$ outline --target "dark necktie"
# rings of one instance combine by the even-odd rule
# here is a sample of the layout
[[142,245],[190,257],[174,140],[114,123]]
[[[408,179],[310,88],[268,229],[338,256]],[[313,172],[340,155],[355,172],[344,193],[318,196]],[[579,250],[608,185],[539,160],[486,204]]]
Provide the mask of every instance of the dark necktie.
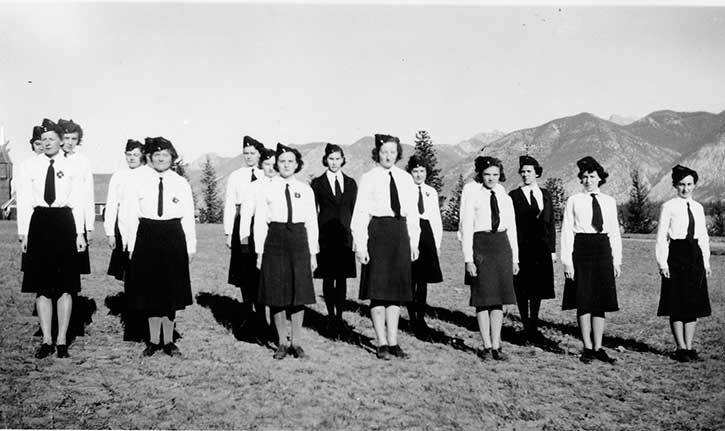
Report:
[[391,172],[389,172],[390,180],[389,186],[390,192],[390,200],[391,208],[396,218],[400,218],[401,215],[400,212],[401,209],[400,204],[398,192],[394,179]]
[[603,230],[603,218],[601,208],[599,203],[596,197],[596,194],[592,193],[591,195],[592,199],[592,219],[591,226],[595,229],[597,233],[601,233]]
[[285,193],[286,202],[287,206],[287,223],[292,223],[292,206],[291,197],[289,189],[289,184],[286,184]]
[[500,213],[498,203],[495,193],[492,189],[490,192],[490,199],[491,221],[491,231],[496,232],[500,224]]
[[163,178],[159,176],[158,195],[157,210],[157,214],[160,218],[163,214],[163,181],[162,183]]
[[55,183],[55,171],[53,165],[55,160],[49,159],[49,165],[47,171],[45,180],[44,199],[48,206],[52,205],[56,198]]
[[335,197],[339,198],[342,196],[342,192],[339,181],[337,176],[335,176],[335,180],[334,184],[335,188],[334,193],[335,191]]
[[257,178],[254,171],[254,168],[252,168],[251,178],[251,182],[254,182]]
[[686,240],[687,239],[694,239],[695,230],[695,226],[694,217],[690,207],[690,203],[688,201],[687,203],[688,223]]
[[421,186],[419,186],[418,205],[418,210],[419,214],[423,214],[425,210],[424,205],[422,191]]
[[536,199],[534,195],[533,190],[530,190],[530,203],[532,210],[534,210],[538,217],[539,211],[540,213],[540,208]]

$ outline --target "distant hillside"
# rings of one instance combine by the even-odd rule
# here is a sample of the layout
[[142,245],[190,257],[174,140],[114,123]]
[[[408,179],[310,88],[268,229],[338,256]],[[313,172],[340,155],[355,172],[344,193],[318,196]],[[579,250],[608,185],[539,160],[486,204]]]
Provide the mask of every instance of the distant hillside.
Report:
[[608,121],[612,122],[621,126],[628,125],[638,120],[638,117],[628,116],[622,116],[617,114],[613,114],[609,117]]

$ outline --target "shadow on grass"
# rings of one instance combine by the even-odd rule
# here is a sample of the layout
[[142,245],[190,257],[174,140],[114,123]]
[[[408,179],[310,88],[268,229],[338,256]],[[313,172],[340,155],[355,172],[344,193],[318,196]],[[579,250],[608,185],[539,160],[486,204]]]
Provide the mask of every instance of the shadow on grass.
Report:
[[[85,336],[86,331],[86,327],[92,323],[92,316],[98,310],[94,299],[82,296],[73,295],[73,303],[70,322],[67,334],[67,345],[71,345],[77,336]],[[54,341],[57,335],[58,329],[56,314],[57,312],[56,306],[58,305],[53,301],[52,334]],[[42,332],[39,327],[34,336],[42,336]],[[34,309],[33,315],[37,317],[37,310]]]
[[[215,320],[225,328],[231,331],[237,340],[253,343],[258,343],[258,339],[276,339],[277,337],[272,325],[269,329],[259,328],[260,325],[245,325],[244,323],[251,320],[248,308],[235,299],[226,296],[204,292],[199,292],[196,298],[198,304],[210,309]],[[344,342],[371,351],[376,351],[371,339],[357,332],[347,324],[337,332],[330,331],[326,316],[311,308],[305,307],[303,326],[313,330],[325,338]],[[266,343],[267,347],[275,349],[270,343]]]
[[[436,319],[447,322],[474,332],[478,332],[478,324],[475,316],[470,315],[458,310],[450,310],[438,307],[428,306],[427,311],[427,315]],[[670,355],[670,353],[649,345],[646,343],[638,340],[605,334],[603,341],[604,346],[611,349],[615,349],[620,346],[628,350],[644,353],[649,353],[666,356]],[[580,338],[580,332],[578,324],[561,323],[557,323],[544,320],[540,320],[538,324],[542,327],[546,327],[578,339]],[[506,341],[513,344],[522,345],[525,343],[520,331],[515,331],[513,327],[505,325],[502,329],[502,340]],[[554,348],[548,349],[546,344],[538,346],[554,353],[565,353],[563,350]],[[520,322],[520,317],[508,313],[507,318],[512,321],[516,322]]]
[[[123,341],[142,342],[148,341],[149,337],[147,316],[129,309],[127,303],[125,292],[121,291],[113,295],[110,295],[105,298],[104,303],[109,310],[109,314],[115,316],[119,316],[123,329]],[[182,337],[175,328],[173,336],[174,342]]]

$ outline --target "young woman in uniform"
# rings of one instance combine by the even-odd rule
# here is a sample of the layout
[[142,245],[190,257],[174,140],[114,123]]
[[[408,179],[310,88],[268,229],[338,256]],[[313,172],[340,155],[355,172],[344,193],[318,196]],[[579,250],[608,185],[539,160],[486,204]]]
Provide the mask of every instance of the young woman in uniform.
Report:
[[87,245],[86,249],[81,253],[79,253],[81,274],[90,274],[90,266],[88,232],[94,231],[95,213],[95,207],[94,186],[91,165],[89,159],[84,155],[76,151],[82,142],[83,136],[83,129],[71,120],[58,119],[58,125],[62,130],[62,148],[65,153],[65,157],[77,164],[83,173],[83,209],[84,235]]
[[552,198],[547,190],[539,187],[536,179],[542,176],[543,169],[533,157],[527,155],[519,157],[519,171],[523,184],[509,193],[514,206],[519,250],[519,272],[514,278],[514,285],[519,311],[524,328],[524,335],[529,342],[543,341],[543,336],[538,330],[538,315],[542,299],[555,298],[554,286],[553,263],[556,259],[555,248],[555,237],[556,229],[553,214]]
[[580,358],[581,362],[588,363],[595,359],[612,364],[617,360],[610,357],[602,347],[602,341],[605,324],[605,312],[618,311],[615,280],[620,274],[622,256],[621,239],[616,202],[613,197],[600,192],[599,187],[605,183],[608,174],[596,160],[588,156],[576,161],[579,171],[578,176],[585,190],[568,198],[562,223],[561,236],[561,260],[565,267],[565,285],[563,299],[563,310],[576,309],[584,348]]
[[357,183],[341,171],[346,162],[343,149],[339,146],[327,143],[321,163],[328,169],[322,175],[312,180],[311,185],[317,202],[320,252],[317,258],[318,266],[314,273],[314,277],[323,280],[323,294],[328,314],[328,328],[336,333],[343,329],[342,313],[347,291],[346,278],[356,278],[356,267],[355,258],[352,248],[352,235],[350,229],[350,224],[357,194]]
[[[294,177],[303,167],[302,157],[298,150],[279,144],[276,151],[276,166],[279,176],[274,178],[260,190],[255,209],[254,222],[255,245],[258,258],[257,264],[260,269],[259,303],[270,307],[278,335],[278,348],[274,355],[274,359],[282,359],[289,353],[298,358],[304,358],[306,354],[301,346],[301,330],[305,305],[316,303],[312,274],[317,265],[316,258],[318,251],[318,232],[316,208],[314,194],[309,185]],[[290,345],[287,344],[287,314],[291,320]]]
[[506,360],[507,356],[502,351],[500,338],[503,319],[503,305],[515,303],[513,276],[518,273],[518,244],[514,210],[511,198],[504,192],[498,192],[497,184],[506,180],[502,164],[498,158],[478,156],[475,160],[475,179],[464,186],[461,200],[464,204],[460,211],[462,238],[462,245],[467,274],[466,282],[471,288],[470,305],[475,307],[480,332],[484,346],[478,356],[484,361],[490,356],[496,360]]
[[[170,168],[179,157],[172,143],[162,137],[146,138],[144,150],[151,167],[139,173],[126,191],[119,220],[119,231],[127,236],[130,261],[126,282],[126,290],[131,310],[142,313],[148,317],[149,333],[149,343],[143,352],[143,356],[151,356],[160,349],[170,356],[177,356],[181,354],[173,340],[174,324],[176,312],[193,303],[189,272],[189,263],[196,251],[196,238],[193,199],[190,184]],[[163,344],[161,337],[163,327]]]
[[656,257],[662,277],[658,316],[669,316],[671,329],[676,343],[675,359],[681,362],[699,361],[700,357],[693,347],[693,343],[697,319],[711,315],[707,279],[711,275],[709,239],[703,206],[691,197],[698,181],[698,172],[678,164],[672,170],[672,183],[678,196],[662,204],[658,227],[656,246]]
[[412,323],[415,329],[424,335],[429,329],[425,321],[425,314],[427,303],[427,283],[438,283],[443,281],[442,274],[438,257],[442,238],[442,222],[437,191],[425,183],[427,177],[430,171],[429,165],[415,155],[410,157],[406,170],[410,173],[416,188],[417,197],[416,201],[420,222],[420,236],[418,246],[419,254],[418,259],[412,263],[412,277],[413,301],[408,308]]
[[417,190],[410,175],[395,165],[402,157],[402,147],[398,138],[393,136],[376,134],[371,158],[378,164],[362,176],[351,223],[351,228],[357,259],[362,263],[359,298],[363,300],[370,300],[371,316],[377,339],[377,357],[383,360],[389,360],[394,357],[404,358],[408,356],[397,343],[400,306],[413,300],[411,269],[411,262],[417,260],[420,233],[419,216],[417,208]]
[[[59,358],[69,357],[66,337],[72,309],[73,298],[81,289],[78,261],[78,253],[84,250],[86,245],[83,236],[83,175],[76,164],[64,157],[61,148],[62,128],[46,118],[42,124],[43,155],[34,157],[24,164],[17,195],[18,234],[22,249],[26,254],[22,292],[36,293],[36,306],[44,339],[35,354],[35,358],[45,358],[56,350]],[[53,301],[56,303],[58,327],[57,337],[54,344],[52,337]]]

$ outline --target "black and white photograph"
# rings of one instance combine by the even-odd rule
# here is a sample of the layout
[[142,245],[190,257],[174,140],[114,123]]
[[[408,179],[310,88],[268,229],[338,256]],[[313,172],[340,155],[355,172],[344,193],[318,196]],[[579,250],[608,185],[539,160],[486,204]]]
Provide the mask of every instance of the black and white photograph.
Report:
[[724,0],[616,2],[504,2],[425,0],[17,2],[0,0],[0,429],[525,430],[725,430],[725,4]]

